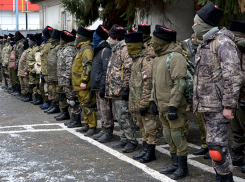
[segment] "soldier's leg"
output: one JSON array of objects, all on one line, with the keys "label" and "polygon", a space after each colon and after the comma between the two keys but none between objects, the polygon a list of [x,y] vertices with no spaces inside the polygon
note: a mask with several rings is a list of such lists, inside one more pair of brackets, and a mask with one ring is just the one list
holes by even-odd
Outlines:
[{"label": "soldier's leg", "polygon": [[41,78],[41,83],[39,84],[40,94],[42,95],[42,99],[44,103],[44,104],[39,107],[44,110],[44,109],[48,109],[49,108],[51,104],[48,99],[48,95],[44,94],[47,93],[48,88],[48,84],[46,83],[47,79],[47,76],[43,76],[43,78]]},{"label": "soldier's leg", "polygon": [[24,77],[21,77],[20,75],[19,80],[21,88],[21,93],[24,95],[26,95],[25,90]]},{"label": "soldier's leg", "polygon": [[[54,116],[54,119],[55,117],[57,121],[60,121],[70,119],[70,117],[68,109],[69,106],[67,102],[67,98],[65,93],[64,92],[63,87],[56,85],[55,90],[56,88],[56,100],[59,104],[60,109],[61,107],[62,112],[59,114]],[[68,123],[67,121],[65,125],[69,124]]]},{"label": "soldier's leg", "polygon": [[162,137],[163,135],[163,127],[161,122],[159,118],[159,116],[157,116],[155,117],[156,123],[157,137],[158,138]]},{"label": "soldier's leg", "polygon": [[144,125],[143,124],[143,119],[141,115],[139,114],[134,115],[136,116],[137,124],[140,128],[140,130],[142,134],[142,140],[143,142],[147,142],[147,136]]},{"label": "soldier's leg", "polygon": [[228,147],[228,136],[231,124],[231,120],[228,119],[224,117],[222,113],[203,113],[203,118],[205,123],[206,131],[206,139],[208,146],[210,155],[213,160],[213,166],[216,171],[219,175],[226,175],[232,172],[233,171],[233,167],[230,154]]},{"label": "soldier's leg", "polygon": [[10,89],[14,89],[11,87],[13,87],[12,80],[12,76],[10,70],[10,68],[7,68],[8,78],[8,85]]},{"label": "soldier's leg", "polygon": [[0,82],[4,81],[3,80],[3,72],[2,63],[0,63]]},{"label": "soldier's leg", "polygon": [[7,71],[6,73],[6,67],[3,66],[3,75],[5,86],[5,88],[6,90],[8,85],[7,84],[7,73],[6,75]]}]

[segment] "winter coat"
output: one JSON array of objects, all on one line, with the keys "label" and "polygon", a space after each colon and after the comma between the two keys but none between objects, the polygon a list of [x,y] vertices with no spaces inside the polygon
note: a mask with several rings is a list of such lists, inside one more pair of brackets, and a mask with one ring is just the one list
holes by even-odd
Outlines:
[{"label": "winter coat", "polygon": [[91,81],[91,89],[94,90],[100,90],[101,88],[105,88],[105,84],[106,74],[109,58],[111,54],[111,49],[109,45],[106,41],[102,41],[98,46],[94,47],[94,56],[92,65],[91,76],[90,75]]},{"label": "winter coat", "polygon": [[91,41],[86,41],[88,42],[81,43],[78,48],[78,51],[73,64],[72,69],[72,81],[73,87],[75,91],[78,91],[83,90],[80,87],[81,82],[82,83],[86,84],[86,89],[90,89],[90,76],[92,64],[94,53],[92,43]]},{"label": "winter coat", "polygon": [[[237,47],[233,41],[235,37],[232,32],[227,30],[226,28],[223,28],[213,35],[206,41],[199,46],[195,58],[196,65],[194,78],[193,101],[193,112],[222,112],[223,108],[232,109],[236,108],[237,103],[242,82],[242,75],[241,71],[240,62],[237,52]],[[217,39],[216,50],[216,56],[210,49],[210,42],[219,36],[221,36]],[[215,60],[217,54],[217,62]]]},{"label": "winter coat", "polygon": [[77,51],[75,47],[74,41],[72,42],[70,42],[64,45],[64,48],[63,46],[58,54],[57,71],[58,81],[58,85],[61,86],[71,86],[72,72],[72,65],[76,55]]},{"label": "winter coat", "polygon": [[48,54],[47,61],[48,80],[50,82],[51,82],[56,85],[58,84],[57,71],[57,62],[58,58],[57,55],[59,51],[60,47],[60,45],[58,41],[57,44],[51,46],[50,50]]},{"label": "winter coat", "polygon": [[[153,88],[151,94],[151,98],[150,100],[155,102],[157,105],[160,112],[167,112],[169,106],[172,106],[176,108],[186,105],[186,101],[184,95],[178,89],[180,85],[178,84],[178,80],[183,79],[185,79],[187,70],[187,64],[186,60],[181,53],[182,53],[182,51],[181,47],[173,42],[172,42],[166,50],[162,50],[154,60],[153,67]],[[169,53],[173,53],[171,52],[175,52],[170,62],[170,73],[169,73],[166,62],[167,62]]]},{"label": "winter coat", "polygon": [[18,72],[17,76],[25,77],[25,72],[27,68],[28,64],[27,66],[27,56],[29,51],[31,51],[31,50],[30,46],[28,49],[24,50],[24,51],[21,56],[19,60],[18,67]]},{"label": "winter coat", "polygon": [[52,45],[51,42],[51,37],[44,45],[42,48],[41,55],[40,53],[41,59],[41,64],[42,68],[41,69],[42,75],[46,76],[48,75],[47,66],[47,59],[49,51]]},{"label": "winter coat", "polygon": [[152,84],[153,61],[155,54],[150,54],[149,47],[144,47],[141,53],[136,55],[131,56],[133,63],[131,71],[131,75],[129,83],[129,90],[130,88],[129,97],[129,111],[132,113],[139,113],[139,109],[142,108],[149,108],[150,106],[150,102],[149,100],[151,96]]},{"label": "winter coat", "polygon": [[121,99],[121,93],[124,88],[125,90],[129,89],[129,81],[131,74],[131,68],[133,63],[132,58],[128,55],[127,50],[126,44],[124,40],[120,42],[112,48],[112,50],[110,58],[108,64],[106,76],[105,94],[105,98],[106,97],[117,99]]}]

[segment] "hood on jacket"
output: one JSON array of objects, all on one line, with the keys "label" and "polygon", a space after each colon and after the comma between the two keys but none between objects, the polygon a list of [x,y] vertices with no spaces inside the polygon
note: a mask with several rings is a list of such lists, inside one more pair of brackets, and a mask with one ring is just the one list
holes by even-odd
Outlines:
[{"label": "hood on jacket", "polygon": [[168,54],[172,52],[177,52],[181,54],[182,54],[182,50],[181,46],[180,46],[174,42],[171,42],[168,47],[168,48],[164,50],[164,49],[158,53],[158,56],[160,56]]},{"label": "hood on jacket", "polygon": [[235,37],[233,33],[229,30],[228,30],[224,27],[222,28],[221,28],[218,32],[213,35],[209,37],[207,41],[211,41],[212,40],[216,37],[220,35],[226,36],[229,37],[233,42],[235,39]]},{"label": "hood on jacket", "polygon": [[94,56],[102,49],[107,48],[111,48],[107,41],[103,40],[103,41],[99,43],[101,44],[99,44],[95,47],[94,48]]},{"label": "hood on jacket", "polygon": [[112,49],[112,52],[116,51],[116,49],[122,46],[126,46],[125,40],[122,40],[116,44]]}]

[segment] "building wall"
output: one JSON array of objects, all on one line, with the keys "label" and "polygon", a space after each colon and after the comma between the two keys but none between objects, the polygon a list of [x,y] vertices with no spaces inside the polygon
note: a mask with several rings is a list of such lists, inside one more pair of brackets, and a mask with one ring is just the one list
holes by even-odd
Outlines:
[{"label": "building wall", "polygon": [[194,1],[192,0],[176,0],[171,3],[172,4],[167,6],[166,10],[164,11],[165,15],[170,19],[171,24],[164,20],[162,11],[158,11],[156,7],[153,7],[153,9],[149,17],[142,20],[137,20],[138,24],[142,23],[146,23],[151,25],[151,29],[153,33],[156,24],[164,25],[177,31],[177,38],[178,40],[182,40],[186,39],[190,37],[193,31],[192,29],[194,14],[195,16],[194,7]]},{"label": "building wall", "polygon": [[[0,13],[0,28],[3,30],[15,30],[16,28],[16,13],[15,11],[7,10],[1,10]],[[29,13],[27,14],[28,18],[28,29],[38,29],[39,27],[39,13]],[[20,11],[18,12],[19,16],[19,30],[25,30],[26,28],[26,13],[22,13],[22,11]]]},{"label": "building wall", "polygon": [[61,30],[65,29],[69,31],[70,31],[74,28],[76,28],[75,21],[73,17],[61,7],[60,2],[61,1],[55,0],[46,0],[38,3],[40,9],[39,12],[40,13],[39,16],[40,16],[39,21],[40,27],[38,28],[42,29],[46,27],[48,25],[56,29]]}]

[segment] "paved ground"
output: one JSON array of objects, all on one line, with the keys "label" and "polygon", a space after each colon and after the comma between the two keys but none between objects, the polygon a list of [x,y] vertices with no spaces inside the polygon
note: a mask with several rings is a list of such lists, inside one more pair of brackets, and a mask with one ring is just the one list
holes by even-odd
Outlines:
[{"label": "paved ground", "polygon": [[[31,182],[36,181],[40,182],[45,181],[68,181],[66,182],[81,181],[89,182],[96,181],[135,181],[139,182],[172,181],[168,175],[163,175],[158,172],[162,167],[171,165],[168,147],[163,138],[159,138],[159,144],[157,147],[157,160],[145,165],[133,160],[132,156],[137,153],[142,149],[142,145],[139,146],[139,150],[129,154],[122,153],[121,149],[115,150],[110,147],[119,140],[119,131],[117,123],[116,123],[114,140],[110,143],[105,145],[98,142],[77,132],[73,129],[69,129],[64,126],[62,122],[57,122],[52,115],[47,115],[37,107],[29,103],[24,103],[0,89],[0,181],[22,182],[29,181]],[[200,144],[200,136],[194,115],[190,114],[190,134],[188,135],[189,149],[189,176],[179,181],[188,182],[207,182],[215,181],[215,176],[213,168],[211,166],[211,160],[205,160],[201,157],[191,155],[192,152],[199,148]],[[240,172],[240,168],[236,167],[234,174],[235,181],[245,181],[245,175]],[[137,132],[137,137],[140,143],[141,143],[140,132]],[[100,125],[100,120],[97,124]]]}]

